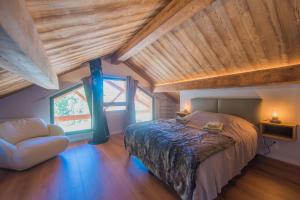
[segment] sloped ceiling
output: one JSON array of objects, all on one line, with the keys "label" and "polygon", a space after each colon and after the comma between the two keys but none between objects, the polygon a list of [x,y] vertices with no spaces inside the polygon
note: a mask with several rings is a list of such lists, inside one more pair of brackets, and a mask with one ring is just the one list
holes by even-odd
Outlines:
[{"label": "sloped ceiling", "polygon": [[21,77],[1,68],[0,69],[0,97],[11,93],[27,87],[31,85],[31,83],[21,78]]},{"label": "sloped ceiling", "polygon": [[50,1],[46,0],[26,0],[27,6],[32,17],[45,48],[50,61],[58,73],[68,70],[94,58],[112,53],[118,49],[155,15],[166,5],[167,1],[157,0],[149,0],[145,1],[135,0],[118,0],[114,1],[108,0],[95,1],[77,0],[54,0]]},{"label": "sloped ceiling", "polygon": [[296,9],[297,3],[300,8],[300,1],[265,0],[217,0],[209,6],[144,49],[130,59],[130,62],[139,67],[152,78],[156,84],[187,80],[195,78],[208,77],[256,70],[300,63],[300,12]]},{"label": "sloped ceiling", "polygon": [[[149,0],[145,1],[135,0],[103,0],[99,1],[91,0],[26,0],[26,5],[38,31],[50,63],[58,74],[68,71],[77,67],[81,64],[92,59],[110,54],[118,49],[130,39],[137,31],[151,20],[168,2],[167,0]],[[20,79],[14,79],[7,71],[4,78],[9,78],[12,84],[14,83],[21,87]],[[1,87],[4,83],[0,85],[0,91],[6,91],[1,94],[9,93],[15,91],[10,89]],[[27,87],[28,83],[24,80],[23,87]],[[4,81],[1,76],[0,82]]]},{"label": "sloped ceiling", "polygon": [[[216,0],[208,6],[198,12],[192,17],[162,36],[157,40],[144,48],[125,62],[130,65],[134,66],[135,70],[145,74],[156,85],[188,80],[245,72],[296,64],[300,64],[300,0]],[[145,1],[135,0],[104,0],[100,1],[88,0],[26,0],[27,7],[37,29],[50,62],[57,74],[70,70],[89,60],[114,53],[124,45],[171,1],[165,0],[149,0]],[[9,78],[10,74],[6,73],[5,80],[10,79],[12,85],[14,78]],[[0,84],[0,91],[11,92],[11,90],[3,89],[3,84]],[[24,87],[29,83],[24,82]],[[4,80],[2,75],[0,82]],[[15,83],[20,83],[19,79]]]}]

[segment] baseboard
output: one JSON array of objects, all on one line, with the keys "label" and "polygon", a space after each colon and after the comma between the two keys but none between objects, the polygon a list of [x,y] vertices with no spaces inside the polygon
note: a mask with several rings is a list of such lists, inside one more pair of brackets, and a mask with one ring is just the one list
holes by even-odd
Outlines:
[{"label": "baseboard", "polygon": [[83,134],[78,134],[70,135],[66,136],[69,138],[70,142],[76,142],[84,140],[88,140],[92,138],[92,133],[81,133]]},{"label": "baseboard", "polygon": [[271,154],[265,155],[261,153],[258,153],[258,155],[261,155],[268,158],[272,158],[272,159],[284,162],[290,164],[298,166],[300,166],[300,161],[290,159],[286,157],[284,157],[278,156],[273,154],[273,155]]},{"label": "baseboard", "polygon": [[[66,136],[69,138],[70,142],[76,142],[84,140],[88,140],[92,139],[92,133],[81,133],[83,134],[78,134],[70,135]],[[111,132],[110,135],[113,135],[122,134],[122,132]]]},{"label": "baseboard", "polygon": [[112,132],[109,134],[114,135],[119,134],[123,134],[123,132],[121,131],[115,131],[117,132]]}]

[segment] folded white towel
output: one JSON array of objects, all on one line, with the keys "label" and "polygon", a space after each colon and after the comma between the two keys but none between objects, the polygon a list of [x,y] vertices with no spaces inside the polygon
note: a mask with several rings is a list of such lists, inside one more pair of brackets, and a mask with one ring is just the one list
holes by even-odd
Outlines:
[{"label": "folded white towel", "polygon": [[210,122],[206,123],[202,129],[206,131],[213,132],[219,132],[223,131],[223,123],[216,121],[212,122]]}]

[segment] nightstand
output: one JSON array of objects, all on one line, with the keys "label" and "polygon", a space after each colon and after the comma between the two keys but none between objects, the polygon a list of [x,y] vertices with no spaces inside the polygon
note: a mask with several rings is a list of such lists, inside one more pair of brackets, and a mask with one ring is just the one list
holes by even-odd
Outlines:
[{"label": "nightstand", "polygon": [[176,112],[176,116],[179,117],[184,117],[189,114],[191,113],[185,112]]},{"label": "nightstand", "polygon": [[281,124],[272,123],[268,121],[262,121],[264,122],[260,122],[260,132],[262,135],[262,136],[275,139],[289,141],[296,141],[297,139],[297,124],[279,123]]}]

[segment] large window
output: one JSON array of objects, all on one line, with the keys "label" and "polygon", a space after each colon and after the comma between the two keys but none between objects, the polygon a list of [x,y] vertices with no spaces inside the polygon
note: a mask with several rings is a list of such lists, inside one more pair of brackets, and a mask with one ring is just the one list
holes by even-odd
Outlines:
[{"label": "large window", "polygon": [[91,129],[91,118],[88,105],[86,99],[83,86],[82,85],[78,85],[60,93],[50,98],[51,108],[51,122],[59,125],[63,128],[66,133],[74,133],[78,132],[87,131]]},{"label": "large window", "polygon": [[138,122],[149,121],[153,120],[153,97],[141,88],[137,88],[136,94],[135,97],[135,103],[136,117],[136,121]]},{"label": "large window", "polygon": [[[68,135],[69,134],[88,132],[91,128],[91,117],[84,90],[82,83],[67,90],[61,92],[54,96],[50,98],[51,122],[60,125]],[[104,106],[106,111],[126,110],[126,79],[116,78],[104,78]]]}]

